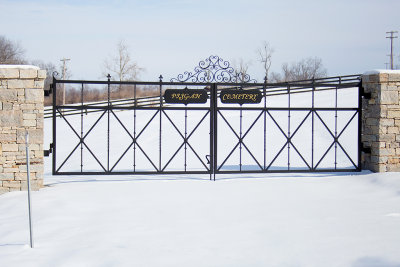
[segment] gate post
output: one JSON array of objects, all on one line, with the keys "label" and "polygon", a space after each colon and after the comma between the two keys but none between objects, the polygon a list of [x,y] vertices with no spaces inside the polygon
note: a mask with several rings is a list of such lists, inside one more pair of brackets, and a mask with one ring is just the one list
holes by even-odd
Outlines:
[{"label": "gate post", "polygon": [[380,71],[373,71],[363,74],[362,78],[363,92],[364,98],[362,102],[362,139],[363,147],[369,149],[365,149],[362,158],[362,164],[364,169],[368,169],[375,172],[383,172],[400,171],[400,102],[399,98],[400,94],[400,71],[386,70]]},{"label": "gate post", "polygon": [[211,85],[210,98],[210,106],[211,104],[210,113],[210,180],[214,180],[215,182],[215,174],[217,167],[217,116],[218,118],[217,111],[217,96],[218,98],[217,89],[217,85],[218,84],[214,83]]},{"label": "gate post", "polygon": [[44,80],[46,77],[46,71],[34,66],[20,65],[0,65],[0,194],[5,192],[27,190],[27,183],[26,181],[27,175],[25,137],[27,131],[30,137],[30,144],[31,179],[32,177],[31,185],[33,190],[37,190],[43,186],[43,130]]}]

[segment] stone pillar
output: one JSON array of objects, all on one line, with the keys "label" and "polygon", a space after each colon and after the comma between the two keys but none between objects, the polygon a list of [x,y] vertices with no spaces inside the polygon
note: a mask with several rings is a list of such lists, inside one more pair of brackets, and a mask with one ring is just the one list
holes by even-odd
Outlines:
[{"label": "stone pillar", "polygon": [[400,104],[399,100],[400,92],[400,71],[383,70],[381,71],[373,71],[363,74],[362,79],[364,91],[367,95],[370,94],[370,99],[363,99],[362,105],[363,109],[362,124],[362,140],[364,147],[371,147],[371,153],[363,153],[362,161],[364,169],[368,169],[377,172],[383,172],[400,171]]},{"label": "stone pillar", "polygon": [[12,191],[26,190],[27,186],[27,179],[25,137],[25,133],[29,131],[30,141],[30,158],[31,184],[33,190],[37,190],[43,186],[43,113],[44,92],[43,89],[46,76],[46,71],[34,66],[14,65],[0,65],[0,194]]}]

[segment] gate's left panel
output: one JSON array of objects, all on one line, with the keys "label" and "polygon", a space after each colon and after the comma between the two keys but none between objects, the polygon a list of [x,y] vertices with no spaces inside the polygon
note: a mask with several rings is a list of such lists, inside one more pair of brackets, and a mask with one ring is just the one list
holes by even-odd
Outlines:
[{"label": "gate's left panel", "polygon": [[[180,88],[178,84],[127,82],[123,83],[103,81],[68,81],[54,80],[53,115],[53,174],[157,174],[180,173],[210,173],[210,168],[206,156],[210,154],[210,109],[209,103],[198,105],[166,105],[163,100],[164,90],[170,88]],[[66,93],[65,102],[63,101],[64,89]]]}]

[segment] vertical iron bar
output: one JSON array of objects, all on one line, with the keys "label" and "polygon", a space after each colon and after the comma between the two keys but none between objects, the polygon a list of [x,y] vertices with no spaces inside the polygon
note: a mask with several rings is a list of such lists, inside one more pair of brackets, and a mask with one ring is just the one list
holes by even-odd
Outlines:
[{"label": "vertical iron bar", "polygon": [[266,166],[266,92],[267,76],[266,76],[264,80],[263,90],[264,102],[264,109],[263,113],[264,117],[264,137],[264,164],[263,169],[265,172]]},{"label": "vertical iron bar", "polygon": [[288,141],[287,139],[288,143],[288,170],[290,170],[290,149],[291,135],[290,131],[291,113],[291,109],[290,111],[291,104],[290,87],[290,85],[289,84],[287,88],[288,94]]},{"label": "vertical iron bar", "polygon": [[362,144],[361,140],[362,134],[362,96],[361,92],[362,88],[362,81],[361,79],[359,84],[358,91],[358,162],[357,171],[361,171],[362,167],[362,159],[361,161],[362,153],[361,155],[362,148]]},{"label": "vertical iron bar", "polygon": [[162,94],[162,81],[163,77],[161,74],[159,77],[160,86],[159,87],[159,111],[160,115],[159,120],[159,171],[163,170],[162,169],[162,130],[162,109],[163,105]]},{"label": "vertical iron bar", "polygon": [[214,139],[213,143],[214,149],[214,156],[213,160],[214,160],[213,180],[215,181],[217,166],[217,147],[218,149],[217,142],[217,124],[218,116],[217,112],[218,110],[218,106],[217,97],[218,99],[217,84],[215,83],[213,84],[214,90],[213,88],[214,95],[213,99],[214,111],[214,116],[213,120],[214,128],[214,134],[213,139]]},{"label": "vertical iron bar", "polygon": [[315,106],[315,81],[313,77],[312,85],[313,83],[312,92],[312,127],[312,135],[311,154],[311,169],[314,170],[315,170],[314,167],[314,124]]},{"label": "vertical iron bar", "polygon": [[[81,172],[83,172],[83,108],[81,110],[81,134],[80,138],[81,138],[80,142],[81,156]],[[83,100],[84,102],[83,95],[84,85],[82,82],[81,93],[81,106],[83,107]]]},{"label": "vertical iron bar", "polygon": [[[335,162],[334,160],[335,167],[335,171],[337,168],[337,125],[338,105],[337,107],[338,101],[338,86],[336,86],[335,91]],[[341,83],[341,77],[339,77],[339,86]]]},{"label": "vertical iron bar", "polygon": [[110,170],[110,109],[111,105],[110,100],[110,79],[111,77],[109,73],[107,77],[108,79],[108,91],[107,100],[108,104],[107,115],[107,172],[111,171]]},{"label": "vertical iron bar", "polygon": [[134,86],[134,119],[134,144],[133,153],[133,164],[134,172],[136,172],[136,111],[137,105],[136,90],[137,92],[136,83]]},{"label": "vertical iron bar", "polygon": [[212,180],[212,176],[214,172],[214,87],[213,84],[210,88],[210,132],[209,130],[210,138],[210,158],[209,162],[210,166],[210,180]]},{"label": "vertical iron bar", "polygon": [[53,75],[52,91],[53,89],[52,104],[52,128],[53,126],[52,133],[53,137],[52,144],[53,144],[52,151],[52,174],[55,175],[56,173],[56,105],[57,85],[57,81],[55,77]]},{"label": "vertical iron bar", "polygon": [[240,105],[240,127],[239,138],[240,136],[239,143],[239,170],[242,171],[242,116],[243,118],[242,113],[242,105]]},{"label": "vertical iron bar", "polygon": [[184,148],[184,170],[186,173],[187,169],[187,105],[185,105],[185,131],[184,135],[185,133]]}]

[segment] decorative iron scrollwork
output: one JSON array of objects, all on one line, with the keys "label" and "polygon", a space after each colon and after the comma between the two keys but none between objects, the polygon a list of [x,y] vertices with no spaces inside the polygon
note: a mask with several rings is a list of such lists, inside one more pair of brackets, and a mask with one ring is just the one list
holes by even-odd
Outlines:
[{"label": "decorative iron scrollwork", "polygon": [[234,68],[230,66],[230,63],[217,56],[211,56],[204,60],[199,62],[198,66],[195,67],[193,72],[186,71],[182,74],[178,74],[177,78],[172,78],[170,82],[193,82],[206,83],[210,82],[223,83],[243,83],[256,82],[256,80],[249,78],[251,77],[247,73],[237,72]]}]

